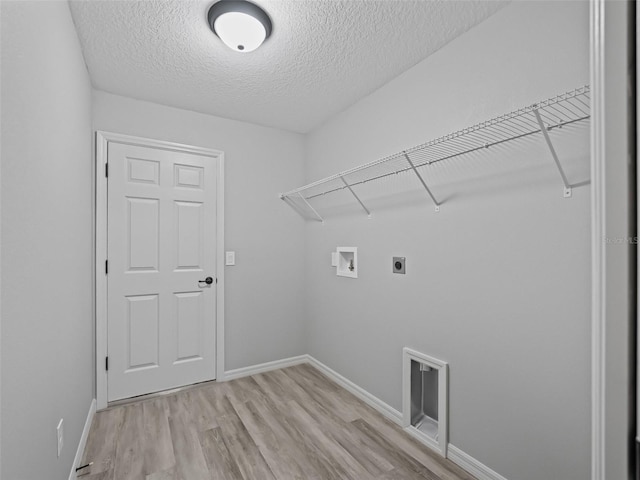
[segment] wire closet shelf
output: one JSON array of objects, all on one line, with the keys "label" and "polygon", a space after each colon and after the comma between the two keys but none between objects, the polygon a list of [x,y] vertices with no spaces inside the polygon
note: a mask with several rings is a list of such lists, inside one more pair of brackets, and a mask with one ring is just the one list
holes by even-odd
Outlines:
[{"label": "wire closet shelf", "polygon": [[435,207],[435,211],[439,211],[440,203],[433,194],[421,173],[421,169],[430,165],[494,146],[540,133],[544,138],[563,184],[564,197],[571,197],[571,188],[548,133],[552,129],[588,120],[590,116],[590,87],[586,85],[573,90],[432,140],[386,157],[333,175],[293,190],[279,194],[280,198],[294,205],[301,202],[317,220],[324,221],[309,201],[317,197],[346,189],[355,199],[370,217],[371,213],[352,187],[411,170],[416,175]]}]

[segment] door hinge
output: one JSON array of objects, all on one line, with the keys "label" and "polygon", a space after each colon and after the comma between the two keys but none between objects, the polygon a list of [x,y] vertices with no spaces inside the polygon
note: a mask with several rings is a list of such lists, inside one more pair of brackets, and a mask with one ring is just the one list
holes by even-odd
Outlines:
[{"label": "door hinge", "polygon": [[108,177],[108,163],[105,163],[105,177]]},{"label": "door hinge", "polygon": [[105,357],[105,370],[108,371],[109,367],[109,357],[107,357],[109,356]]},{"label": "door hinge", "polygon": [[108,274],[108,260],[105,260],[105,274]]}]

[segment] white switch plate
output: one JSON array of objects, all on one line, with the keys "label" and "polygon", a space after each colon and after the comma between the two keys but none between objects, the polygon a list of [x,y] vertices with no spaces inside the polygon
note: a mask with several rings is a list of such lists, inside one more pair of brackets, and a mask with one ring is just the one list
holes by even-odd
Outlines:
[{"label": "white switch plate", "polygon": [[225,257],[225,262],[227,266],[231,266],[235,265],[235,251],[227,251]]},{"label": "white switch plate", "polygon": [[331,252],[331,266],[333,267],[337,267],[338,265],[338,252]]},{"label": "white switch plate", "polygon": [[57,427],[57,453],[58,459],[61,455],[62,450],[64,443],[64,432],[63,419],[60,419],[59,423]]}]

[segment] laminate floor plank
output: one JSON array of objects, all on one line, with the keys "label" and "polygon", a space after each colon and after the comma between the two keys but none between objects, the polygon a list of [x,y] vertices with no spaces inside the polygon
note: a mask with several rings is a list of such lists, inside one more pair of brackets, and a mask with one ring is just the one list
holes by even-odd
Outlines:
[{"label": "laminate floor plank", "polygon": [[268,480],[274,480],[275,478],[273,474],[260,451],[242,422],[237,415],[227,415],[220,418],[220,430],[222,434],[222,438],[245,480],[255,479]]},{"label": "laminate floor plank", "polygon": [[78,480],[114,480],[114,469],[109,469],[111,470],[95,473],[96,474],[88,473],[77,477]]},{"label": "laminate floor plank", "polygon": [[178,480],[177,472],[174,466],[173,468],[166,470],[154,473],[146,476],[145,480]]},{"label": "laminate floor plank", "polygon": [[320,391],[338,387],[335,391],[335,396],[341,401],[355,409],[358,417],[363,419],[370,424],[386,438],[406,452],[415,460],[421,463],[431,465],[433,470],[440,475],[443,480],[474,480],[474,477],[456,465],[426,448],[416,440],[408,435],[400,428],[371,407],[358,399],[354,395],[337,385],[322,373],[309,365],[301,365],[284,370],[299,370],[307,373],[311,370],[310,374],[318,380]]},{"label": "laminate floor plank", "polygon": [[327,480],[337,480],[347,478],[346,472],[331,456],[326,454],[325,450],[317,446],[310,434],[308,426],[292,417],[289,411],[280,411],[279,414],[285,416],[283,424],[287,425],[287,429],[291,437],[299,446],[302,453],[302,459],[308,461],[310,466],[317,472],[320,479]]},{"label": "laminate floor plank", "polygon": [[226,383],[227,391],[226,393],[233,406],[250,400],[257,395],[262,395],[262,390],[252,377],[244,377]]},{"label": "laminate floor plank", "polygon": [[[280,419],[288,434],[294,440],[294,444],[303,448],[302,457],[308,461],[321,479],[334,479],[349,478],[348,474],[342,466],[322,446],[324,442],[318,443],[318,438],[314,435],[314,431],[310,426],[309,422],[293,414],[290,402],[275,396],[270,396],[269,399],[272,405],[277,412],[276,417]],[[333,416],[331,412],[325,410],[313,397],[291,378],[285,374],[283,370],[279,370],[264,374],[288,390],[293,401],[308,413],[310,417],[320,422]]]},{"label": "laminate floor plank", "polygon": [[144,462],[144,470],[145,474],[149,475],[171,469],[176,464],[170,428],[167,413],[167,403],[161,399],[143,402],[142,404],[143,412],[144,435],[143,440]]},{"label": "laminate floor plank", "polygon": [[338,392],[343,388],[335,383],[314,367],[309,364],[302,364],[291,368],[304,374],[306,378],[318,384],[322,388],[324,388],[330,391]]},{"label": "laminate floor plank", "polygon": [[[340,424],[344,422],[340,416],[325,405],[322,398],[318,398],[311,392],[302,387],[298,382],[285,372],[290,369],[285,369],[272,372],[268,372],[274,377],[290,392],[291,399],[296,401],[300,405],[315,419],[322,424],[326,419],[330,419]],[[280,406],[286,409],[286,401]],[[274,399],[278,397],[270,397]]]},{"label": "laminate floor plank", "polygon": [[299,480],[305,480],[308,478],[295,460],[295,455],[291,448],[286,438],[280,437],[272,430],[255,406],[251,400],[235,406],[238,415],[251,437],[254,441],[273,474],[277,478],[289,478]]},{"label": "laminate floor plank", "polygon": [[279,399],[274,400],[268,397],[254,399],[252,403],[276,436],[285,440],[288,444],[288,451],[293,455],[296,462],[305,475],[304,478],[311,480],[321,480],[332,477],[321,457],[317,455],[317,451],[312,447],[309,442],[306,442],[300,432],[287,416],[286,408],[286,404]]},{"label": "laminate floor plank", "polygon": [[242,474],[236,463],[233,459],[222,437],[220,427],[217,427],[204,432],[200,432],[200,440],[205,458],[212,480],[243,480]]},{"label": "laminate floor plank", "polygon": [[[385,472],[392,470],[394,466],[380,456],[372,449],[367,444],[363,442],[359,432],[352,428],[348,428],[350,424],[346,423],[331,410],[330,406],[325,406],[323,401],[324,397],[319,397],[314,390],[311,395],[307,395],[307,399],[300,404],[305,410],[319,425],[323,425],[323,430],[332,440],[338,444],[345,450],[373,476],[377,476]],[[353,411],[346,416],[352,417]],[[297,377],[293,374],[292,379]]]},{"label": "laminate floor plank", "polygon": [[282,384],[269,375],[269,372],[259,374],[251,376],[260,388],[261,392],[265,395],[281,399],[284,401],[291,399],[291,392],[286,389]]},{"label": "laminate floor plank", "polygon": [[84,452],[82,464],[83,465],[93,462],[90,468],[91,475],[111,471],[111,479],[113,476],[113,466],[115,463],[116,443],[122,426],[124,415],[124,408],[119,408],[97,412],[94,417],[88,438],[95,438],[101,440],[88,443]]},{"label": "laminate floor plank", "polygon": [[331,459],[336,466],[345,473],[346,478],[350,478],[356,480],[370,477],[365,468],[359,463],[338,443],[334,441],[325,433],[322,425],[317,422],[295,401],[288,401],[290,415],[304,425],[309,433],[309,438],[317,448],[323,450],[326,456]]},{"label": "laminate floor plank", "polygon": [[199,431],[206,431],[218,427],[217,418],[235,412],[228,396],[228,386],[225,382],[220,384],[208,385],[198,389],[189,390],[186,394],[194,420]]},{"label": "laminate floor plank", "polygon": [[222,416],[235,413],[235,411],[229,395],[230,387],[233,382],[225,382],[218,384],[214,387],[209,387],[209,390],[205,391],[205,397],[213,406],[217,413],[217,416]]},{"label": "laminate floor plank", "polygon": [[[286,373],[299,384],[306,387],[303,391],[311,393],[301,405],[317,422],[325,426],[325,430],[330,437],[347,451],[371,474],[376,476],[393,469],[394,465],[381,456],[368,444],[364,442],[362,437],[358,431],[349,427],[349,423],[342,421],[338,414],[334,414],[333,403],[326,405],[326,397],[319,391],[325,386],[312,381],[313,386],[309,385],[305,376],[306,370],[297,371],[298,366],[290,369],[286,369]],[[342,412],[343,418],[352,418],[357,417],[357,411],[353,408],[343,408]]]},{"label": "laminate floor plank", "polygon": [[[277,397],[268,397],[262,407],[272,408],[272,415],[266,415],[266,418],[277,419],[280,424],[286,431],[287,436],[292,439],[292,443],[297,446],[301,459],[310,467],[317,472],[317,477],[321,479],[335,479],[348,478],[347,473],[322,446],[322,442],[318,443],[314,430],[310,428],[309,422],[295,415],[291,408],[290,401],[285,401]],[[315,404],[314,400],[296,383],[281,371],[276,371],[265,374],[274,379],[291,392],[293,397],[298,404],[302,403],[306,405]],[[260,407],[260,401],[255,402]]]},{"label": "laminate floor plank", "polygon": [[314,398],[317,402],[321,404],[328,410],[332,412],[342,420],[346,422],[350,422],[360,417],[359,416],[353,405],[339,400],[336,396],[334,391],[321,387],[311,378],[309,378],[298,366],[285,369],[282,371],[293,380],[306,392]]},{"label": "laminate floor plank", "polygon": [[427,448],[396,425],[312,366],[304,364],[221,383],[213,382],[107,409],[95,415],[83,457],[83,463],[94,462],[84,480],[420,480],[476,480],[470,474]]},{"label": "laminate floor plank", "polygon": [[188,409],[186,396],[177,395],[168,398],[169,406],[169,417],[168,419],[176,462],[176,469],[178,480],[192,480],[206,479],[209,473],[195,423]]},{"label": "laminate floor plank", "polygon": [[386,438],[379,434],[365,421],[360,419],[353,422],[356,427],[373,442],[379,445],[379,452],[386,457],[399,468],[407,468],[427,479],[432,480],[437,480],[443,477],[439,477],[431,471],[428,467],[414,459],[409,455],[403,451],[394,447]]},{"label": "laminate floor plank", "polygon": [[196,389],[185,392],[185,397],[192,415],[193,419],[196,424],[198,431],[206,431],[214,428],[218,426],[217,419],[220,415],[220,414],[208,397],[208,393],[203,390]]},{"label": "laminate floor plank", "polygon": [[467,472],[450,461],[441,457],[427,448],[416,440],[407,434],[398,426],[377,412],[373,411],[370,407],[366,406],[368,410],[363,410],[362,420],[371,425],[375,432],[384,438],[397,449],[405,453],[414,460],[424,465],[427,465],[444,480],[475,480],[475,478]]},{"label": "laminate floor plank", "polygon": [[145,478],[144,467],[144,461],[143,438],[144,434],[143,409],[142,402],[124,407],[123,422],[116,444],[116,451],[114,469],[114,477],[118,480],[140,480]]},{"label": "laminate floor plank", "polygon": [[408,468],[404,467],[397,467],[391,471],[376,477],[376,480],[395,480],[399,479],[406,480],[426,480],[423,476]]}]

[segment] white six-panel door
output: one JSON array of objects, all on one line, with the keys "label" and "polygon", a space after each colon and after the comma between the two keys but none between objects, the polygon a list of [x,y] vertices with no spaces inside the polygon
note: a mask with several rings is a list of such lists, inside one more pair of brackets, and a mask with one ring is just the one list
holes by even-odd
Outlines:
[{"label": "white six-panel door", "polygon": [[[107,302],[108,370],[108,400],[112,401],[208,380],[215,379],[216,287],[216,158],[156,148],[108,142],[108,246]],[[208,277],[212,277],[213,284],[203,282]]]}]

